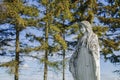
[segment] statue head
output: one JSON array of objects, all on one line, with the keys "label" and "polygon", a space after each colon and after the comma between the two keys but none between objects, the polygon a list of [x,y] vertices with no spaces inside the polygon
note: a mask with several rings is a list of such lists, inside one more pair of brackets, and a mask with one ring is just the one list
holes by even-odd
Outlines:
[{"label": "statue head", "polygon": [[92,31],[92,25],[87,21],[82,21],[79,23],[80,29],[80,31],[84,34],[86,32],[91,33]]}]

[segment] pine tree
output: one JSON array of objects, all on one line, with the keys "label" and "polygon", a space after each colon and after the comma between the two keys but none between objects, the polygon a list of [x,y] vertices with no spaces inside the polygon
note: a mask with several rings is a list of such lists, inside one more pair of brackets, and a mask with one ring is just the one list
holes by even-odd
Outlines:
[{"label": "pine tree", "polygon": [[[66,49],[66,44],[63,38],[62,39],[61,30],[58,25],[54,24],[55,20],[55,18],[57,18],[61,13],[59,12],[63,11],[60,9],[65,9],[64,5],[63,7],[63,2],[65,1],[57,1],[59,0],[52,1],[46,0],[48,1],[42,1],[42,3],[46,8],[46,14],[44,18],[42,20],[47,24],[49,24],[49,26],[47,26],[45,30],[49,30],[45,32],[49,32],[48,33],[44,33],[48,35],[49,33],[49,36],[53,36],[53,40],[55,43],[52,44],[56,44],[56,42],[60,45],[53,46],[55,47],[52,48],[57,48],[55,49],[54,50],[58,49],[56,50],[58,51],[61,49],[57,47],[60,46],[64,49]],[[44,70],[44,80],[47,80],[47,63],[45,63]],[[47,56],[49,56],[47,55],[52,53],[52,51],[50,51],[50,45],[48,44],[49,46],[49,48],[46,49],[49,50],[49,53],[46,54],[45,57],[46,55],[45,60],[48,60]],[[49,43],[50,42],[45,42],[47,43]]]},{"label": "pine tree", "polygon": [[[20,58],[19,60],[20,54],[20,43],[19,39],[20,31],[27,27],[27,26],[36,25],[34,24],[29,23],[31,22],[33,23],[37,21],[33,20],[32,19],[32,17],[34,17],[38,16],[38,10],[36,8],[28,6],[26,6],[22,3],[24,2],[20,0],[4,0],[3,3],[3,4],[5,7],[5,12],[2,12],[2,14],[0,18],[1,21],[2,19],[1,23],[8,23],[12,25],[14,25],[14,27],[16,31],[16,38],[15,42],[16,40],[15,48],[16,46],[15,53],[15,61],[10,61],[10,64],[8,61],[8,64],[6,63],[3,64],[3,66],[11,66],[9,65],[14,64],[16,65],[12,65],[15,67],[15,73],[14,71],[15,75],[15,78],[13,79],[18,80],[19,78],[19,68]],[[31,18],[28,18],[22,17],[23,15],[26,16],[31,17]]]},{"label": "pine tree", "polygon": [[[64,0],[66,1],[62,0],[61,1],[57,1],[57,5],[55,5],[59,8],[57,9],[56,7],[56,11],[60,12],[56,15],[55,14],[55,18],[59,20],[59,22],[55,21],[56,28],[57,27],[62,31],[59,33],[60,35],[65,41],[66,43],[65,37],[66,39],[66,34],[69,29],[68,26],[65,26],[66,22],[66,20],[71,21],[73,19],[72,16],[72,12],[70,11],[71,5],[71,4],[70,0]],[[63,57],[62,66],[63,70],[62,71],[63,75],[62,73],[63,77],[62,80],[65,80],[65,68],[66,64],[64,63],[66,63],[65,58],[66,53],[66,49],[64,47],[65,47],[64,44],[62,49],[61,48],[62,51],[61,52]]]},{"label": "pine tree", "polygon": [[[82,0],[80,1],[74,2],[74,4],[78,4],[79,2],[79,5],[74,8],[75,12],[74,11],[74,16],[75,16],[73,21],[70,22],[70,24],[76,22],[80,21],[85,20],[89,21],[92,25],[92,23],[97,24],[98,24],[99,21],[99,24],[101,25],[97,25],[93,27],[93,31],[99,36],[99,40],[101,47],[101,52],[105,57],[105,59],[110,59],[111,62],[115,63],[120,62],[118,53],[116,56],[115,52],[120,50],[119,45],[120,47],[119,28],[120,30],[119,24],[120,20],[119,22],[119,16],[120,16],[119,12],[120,6],[119,8],[120,4],[120,1],[118,0],[112,1],[114,0],[109,0],[105,1],[106,3],[95,0],[90,0],[84,1],[86,0]],[[112,54],[111,57],[107,57],[108,54]],[[97,20],[95,19],[98,19],[98,22]]]},{"label": "pine tree", "polygon": [[[52,64],[56,66],[56,64],[52,63],[48,60],[48,55],[51,54],[52,54],[59,51],[64,49],[64,51],[67,47],[67,45],[61,34],[63,30],[64,30],[63,25],[59,24],[57,24],[56,18],[61,17],[60,15],[63,15],[61,14],[62,10],[66,8],[67,7],[63,6],[65,2],[68,3],[65,1],[60,1],[56,0],[52,1],[46,0],[42,0],[41,2],[42,6],[43,6],[47,9],[43,12],[44,16],[40,21],[42,25],[42,26],[40,25],[43,30],[45,30],[44,33],[45,34],[41,37],[37,37],[33,35],[31,36],[34,36],[35,39],[40,42],[41,45],[34,48],[30,48],[25,50],[29,52],[30,51],[36,50],[35,51],[45,50],[43,51],[45,51],[45,55],[43,56],[45,56],[42,61],[44,62],[44,80],[47,80],[47,76],[48,66],[52,66],[50,65]],[[63,12],[66,14],[63,16],[66,16],[67,12]],[[49,40],[52,40],[50,43]],[[68,5],[67,8],[69,8]]]},{"label": "pine tree", "polygon": [[[109,28],[108,29],[108,30],[104,37],[102,39],[103,42],[102,43],[104,46],[103,50],[102,48],[102,53],[104,53],[104,54],[106,58],[106,59],[110,59],[110,61],[114,63],[119,62],[120,62],[119,58],[119,54],[116,55],[115,53],[120,50],[120,35],[119,37],[120,33],[119,31],[120,29],[120,1],[118,0],[106,0],[105,2],[107,3],[105,4],[101,2],[98,4],[100,4],[99,8],[98,17],[100,21],[100,23],[102,23]],[[112,54],[111,57],[107,57],[107,54]]]},{"label": "pine tree", "polygon": [[[99,12],[103,12],[101,11],[102,7],[100,7],[101,3],[100,5],[99,1],[95,0],[81,0],[79,1],[75,1],[73,4],[72,2],[73,6],[72,8],[73,12],[73,17],[74,17],[72,21],[70,21],[68,25],[70,26],[71,25],[75,23],[75,22],[79,22],[84,20],[88,21],[92,24],[95,23],[93,24],[97,24],[93,26],[93,31],[98,35],[99,39],[100,45],[105,46],[102,42],[103,42],[103,36],[105,36],[106,32],[106,31],[110,28],[105,26],[107,25],[98,25],[99,20],[96,20],[100,17],[98,16]],[[76,25],[77,26],[73,26],[73,28],[76,28],[71,30],[72,33],[75,33],[76,31],[76,29],[78,30],[79,30],[80,26]],[[74,41],[76,42],[71,42],[68,44],[73,45],[77,43],[78,42]],[[105,54],[104,51],[105,53],[104,49],[102,50],[103,54]]]}]

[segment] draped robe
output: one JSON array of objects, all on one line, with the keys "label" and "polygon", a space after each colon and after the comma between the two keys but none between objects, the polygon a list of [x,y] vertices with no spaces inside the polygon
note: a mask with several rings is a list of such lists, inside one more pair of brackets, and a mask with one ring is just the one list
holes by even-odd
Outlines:
[{"label": "draped robe", "polygon": [[69,69],[73,76],[74,80],[100,80],[100,66],[99,57],[100,59],[99,48],[98,39],[97,35],[92,32],[88,33],[90,32],[86,33],[86,31],[83,36],[78,40],[78,43],[76,47],[76,51],[73,54],[70,59],[69,65]]}]

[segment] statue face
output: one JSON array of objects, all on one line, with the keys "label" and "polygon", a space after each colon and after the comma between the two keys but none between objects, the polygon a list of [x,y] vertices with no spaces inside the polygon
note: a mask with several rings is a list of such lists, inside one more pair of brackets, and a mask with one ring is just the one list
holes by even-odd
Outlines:
[{"label": "statue face", "polygon": [[86,31],[86,30],[84,26],[82,25],[81,26],[80,31],[83,35]]},{"label": "statue face", "polygon": [[85,34],[86,32],[89,33],[87,34],[92,33],[92,28],[91,24],[87,21],[83,21],[79,23],[80,29],[80,33]]}]

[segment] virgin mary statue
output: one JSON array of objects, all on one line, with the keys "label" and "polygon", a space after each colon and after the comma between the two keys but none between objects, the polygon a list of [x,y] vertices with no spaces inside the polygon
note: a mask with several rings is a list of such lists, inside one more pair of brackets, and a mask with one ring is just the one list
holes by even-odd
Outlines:
[{"label": "virgin mary statue", "polygon": [[73,76],[74,80],[100,80],[100,64],[99,59],[100,61],[99,47],[98,38],[96,34],[92,31],[92,27],[90,23],[87,21],[83,21],[79,23],[80,28],[81,26],[80,31],[81,31],[83,35],[78,41],[78,43],[76,47],[76,51],[73,54],[70,59],[69,65],[69,69]]}]

